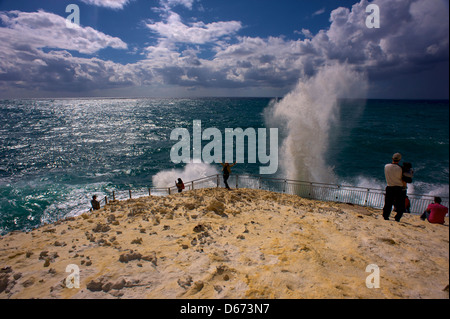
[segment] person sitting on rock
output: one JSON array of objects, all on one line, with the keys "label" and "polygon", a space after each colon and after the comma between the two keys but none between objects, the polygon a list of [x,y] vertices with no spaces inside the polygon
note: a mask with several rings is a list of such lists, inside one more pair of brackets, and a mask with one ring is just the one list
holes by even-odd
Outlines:
[{"label": "person sitting on rock", "polygon": [[439,196],[434,198],[434,203],[430,204],[420,218],[424,221],[427,219],[430,223],[439,224],[444,224],[445,222],[445,216],[446,216],[448,212],[448,208],[442,205],[441,204],[442,200]]}]

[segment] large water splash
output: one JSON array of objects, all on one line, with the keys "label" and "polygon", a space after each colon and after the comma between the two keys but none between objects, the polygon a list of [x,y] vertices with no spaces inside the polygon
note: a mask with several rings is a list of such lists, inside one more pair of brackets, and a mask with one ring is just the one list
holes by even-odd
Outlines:
[{"label": "large water splash", "polygon": [[346,64],[325,65],[312,77],[300,80],[296,87],[279,102],[275,102],[265,110],[265,118],[267,127],[279,127],[284,139],[280,151],[280,163],[283,175],[290,179],[318,182],[325,182],[332,183],[337,181],[332,167],[327,164],[326,153],[329,147],[331,130],[334,126],[339,125],[339,100],[343,98],[352,98],[365,99],[368,83],[365,75],[354,70]]}]

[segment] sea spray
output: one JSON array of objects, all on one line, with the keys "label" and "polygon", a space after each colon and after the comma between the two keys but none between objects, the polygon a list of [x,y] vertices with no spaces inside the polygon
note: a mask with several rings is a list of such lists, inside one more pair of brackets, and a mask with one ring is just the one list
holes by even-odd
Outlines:
[{"label": "sea spray", "polygon": [[343,64],[324,65],[313,77],[300,80],[296,87],[279,102],[275,102],[265,110],[265,120],[268,127],[279,127],[283,138],[279,160],[283,176],[291,179],[315,182],[335,183],[337,179],[332,168],[327,163],[326,154],[330,141],[330,133],[333,126],[339,125],[339,98],[365,98],[367,89],[367,81],[365,75],[354,70],[350,66]]},{"label": "sea spray", "polygon": [[180,177],[183,181],[188,182],[210,176],[214,175],[219,174],[219,167],[204,163],[189,163],[182,169],[178,169],[164,170],[158,173],[152,177],[152,182],[154,187],[161,188],[170,187],[175,186],[175,182]]}]

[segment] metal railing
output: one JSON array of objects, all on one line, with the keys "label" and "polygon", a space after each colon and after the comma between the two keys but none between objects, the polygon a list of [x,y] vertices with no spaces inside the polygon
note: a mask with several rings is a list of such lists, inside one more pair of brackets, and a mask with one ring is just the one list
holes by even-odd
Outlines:
[{"label": "metal railing", "polygon": [[[351,204],[380,209],[384,207],[385,190],[342,185],[310,182],[266,177],[258,175],[238,175],[234,174],[229,177],[228,184],[233,188],[239,188],[260,189],[280,193],[295,195],[305,198],[323,201],[347,203]],[[112,200],[118,199],[135,198],[146,196],[165,196],[177,193],[178,191],[177,187],[175,186],[164,188],[151,188],[128,191],[127,197],[122,194],[125,192],[120,192],[121,196],[115,196],[120,193],[114,190]],[[207,188],[216,188],[224,186],[222,175],[213,175],[185,183],[185,187],[184,191]],[[426,209],[428,205],[434,201],[434,196],[415,194],[407,194],[411,204],[410,212],[414,214],[421,214]],[[442,205],[449,207],[449,197],[442,197]],[[105,198],[106,204],[109,199]]]}]

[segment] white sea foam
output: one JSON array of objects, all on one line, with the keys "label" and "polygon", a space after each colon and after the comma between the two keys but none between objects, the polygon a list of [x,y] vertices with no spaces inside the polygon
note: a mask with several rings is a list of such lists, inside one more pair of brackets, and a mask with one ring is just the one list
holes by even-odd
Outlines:
[{"label": "white sea foam", "polygon": [[153,186],[159,188],[171,187],[175,185],[175,181],[179,178],[186,182],[187,182],[214,175],[219,174],[219,166],[215,166],[210,164],[202,163],[189,163],[183,169],[179,169],[165,170],[158,173],[152,178]]},{"label": "white sea foam", "polygon": [[78,216],[89,211],[91,207],[90,202],[94,194],[98,196],[98,200],[102,200],[105,196],[109,195],[102,191],[108,183],[99,183],[75,186],[73,186],[66,190],[61,196],[63,196],[60,200],[56,201],[47,207],[40,218],[40,223],[48,223],[66,217],[73,217]]},{"label": "white sea foam", "polygon": [[[421,195],[430,196],[449,197],[449,184],[434,184],[425,182],[417,181],[413,181],[413,183],[407,185],[407,190],[408,194]],[[358,187],[370,189],[383,190],[386,188],[386,182],[378,180],[373,178],[362,176],[358,176],[357,178],[350,180],[342,180],[338,182],[342,185],[352,185]]]},{"label": "white sea foam", "polygon": [[447,184],[434,184],[423,182],[414,182],[414,183],[408,185],[408,193],[413,194],[419,194],[426,195],[430,196],[449,197],[449,185]]},{"label": "white sea foam", "polygon": [[384,190],[386,187],[386,183],[369,177],[363,176],[359,176],[355,179],[350,181],[343,180],[345,181],[341,181],[341,184],[350,185],[357,187],[371,189],[380,190]]},{"label": "white sea foam", "polygon": [[265,112],[265,119],[268,127],[279,127],[284,137],[280,153],[280,162],[283,175],[290,179],[333,183],[337,181],[332,167],[328,165],[325,156],[329,146],[331,127],[338,125],[339,111],[339,98],[364,98],[367,90],[367,81],[365,75],[355,71],[347,65],[334,64],[324,66],[312,77],[300,80],[296,87],[280,101],[267,108]]}]

